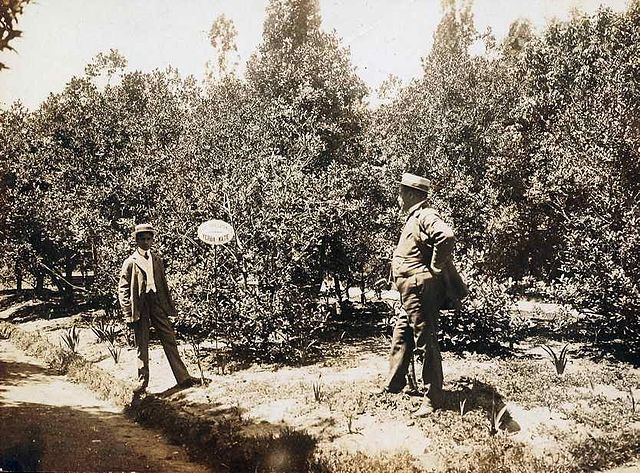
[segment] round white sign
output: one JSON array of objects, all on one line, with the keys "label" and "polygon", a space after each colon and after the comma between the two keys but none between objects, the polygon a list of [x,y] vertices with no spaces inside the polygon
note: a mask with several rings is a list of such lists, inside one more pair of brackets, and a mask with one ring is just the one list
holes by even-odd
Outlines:
[{"label": "round white sign", "polygon": [[198,228],[197,232],[199,239],[208,244],[213,245],[222,245],[227,243],[233,239],[235,233],[231,225],[221,220],[210,220],[201,224]]}]

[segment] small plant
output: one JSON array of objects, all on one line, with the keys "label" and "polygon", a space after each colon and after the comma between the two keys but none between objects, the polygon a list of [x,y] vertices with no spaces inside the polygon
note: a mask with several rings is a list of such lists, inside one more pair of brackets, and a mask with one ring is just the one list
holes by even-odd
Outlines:
[{"label": "small plant", "polygon": [[[202,363],[204,356],[200,343],[194,338],[190,338],[189,342],[193,350],[196,360],[200,376],[201,383],[204,387],[206,384],[206,377],[205,379]],[[224,374],[225,368],[224,364],[217,363],[218,373],[219,374]]]},{"label": "small plant", "polygon": [[9,327],[7,326],[3,326],[1,327],[0,328],[0,339],[6,339],[10,338],[12,331],[13,330]]},{"label": "small plant", "polygon": [[556,371],[557,375],[562,375],[564,372],[567,364],[568,358],[568,348],[569,344],[566,344],[561,351],[559,356],[555,353],[553,349],[547,345],[540,346],[548,353],[552,360],[554,364]]},{"label": "small plant", "polygon": [[345,417],[347,424],[347,430],[349,434],[359,433],[355,428],[354,430],[353,422],[358,416],[360,414],[364,413],[364,407],[362,404],[362,394],[361,392],[359,398],[351,398],[344,402],[343,400],[342,412]]},{"label": "small plant", "polygon": [[465,408],[467,399],[466,398],[464,399],[459,401],[459,411],[461,416],[464,416],[465,412]]},{"label": "small plant", "polygon": [[80,338],[80,334],[75,325],[67,330],[62,336],[62,341],[66,346],[71,353],[76,353],[79,344]]},{"label": "small plant", "polygon": [[492,407],[489,420],[490,424],[489,431],[491,435],[497,434],[500,430],[503,416],[504,416],[507,410],[507,406],[505,405],[498,411],[496,411],[495,392],[492,398]]},{"label": "small plant", "polygon": [[631,404],[631,414],[634,415],[636,411],[636,400],[631,385],[628,386],[629,393],[629,397]]},{"label": "small plant", "polygon": [[100,342],[106,342],[112,344],[114,344],[118,336],[119,332],[114,325],[108,324],[102,319],[98,319],[95,325],[90,326],[92,331]]},{"label": "small plant", "polygon": [[91,325],[91,329],[94,334],[99,341],[102,341],[105,328],[106,328],[106,323],[104,319],[95,319],[93,324]]},{"label": "small plant", "polygon": [[119,334],[119,332],[117,328],[113,325],[108,325],[105,330],[105,341],[109,343],[114,344],[116,341]]},{"label": "small plant", "polygon": [[312,383],[312,388],[315,402],[319,403],[323,401],[324,396],[322,384],[320,379],[322,375],[318,375],[318,380]]},{"label": "small plant", "polygon": [[[217,374],[224,375],[231,372],[228,370],[229,362],[229,356],[225,353],[221,351],[217,351],[214,356],[214,361],[216,369]],[[204,379],[204,376],[201,371],[202,378]]]},{"label": "small plant", "polygon": [[112,343],[110,343],[107,348],[111,356],[115,363],[116,364],[120,363],[119,362],[121,352],[121,348]]},{"label": "small plant", "polygon": [[360,391],[356,402],[356,410],[355,408],[356,413],[360,415],[365,413],[366,401],[363,391]]},{"label": "small plant", "polygon": [[350,434],[354,433],[353,428],[353,421],[355,416],[355,412],[354,411],[350,411],[344,414],[347,420],[347,426],[349,435]]},{"label": "small plant", "polygon": [[67,373],[69,366],[73,360],[73,354],[68,351],[64,350],[56,350],[52,356],[48,361],[48,366],[52,369],[57,373],[63,375]]}]

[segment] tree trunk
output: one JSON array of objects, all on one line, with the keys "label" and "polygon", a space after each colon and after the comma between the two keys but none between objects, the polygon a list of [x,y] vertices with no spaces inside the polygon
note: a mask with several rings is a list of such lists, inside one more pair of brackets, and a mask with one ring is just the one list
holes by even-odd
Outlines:
[{"label": "tree trunk", "polygon": [[334,284],[334,290],[337,300],[337,301],[340,305],[342,302],[342,297],[340,281],[340,276],[335,273],[333,274]]},{"label": "tree trunk", "polygon": [[365,277],[363,273],[361,276],[360,282],[361,296],[361,302],[362,304],[366,304],[366,296],[365,292],[366,288],[365,283]]},{"label": "tree trunk", "polygon": [[23,276],[22,269],[19,263],[17,261],[15,264],[14,270],[16,285],[16,289],[17,293],[21,293],[22,291]]},{"label": "tree trunk", "polygon": [[66,280],[73,284],[72,278],[73,272],[75,268],[75,263],[73,260],[69,260],[65,266],[65,276]]},{"label": "tree trunk", "polygon": [[35,289],[36,293],[42,293],[44,289],[44,283],[45,275],[43,272],[39,271],[35,274],[36,280],[36,285]]},{"label": "tree trunk", "polygon": [[62,287],[64,302],[70,305],[73,301],[74,291],[72,285],[74,284],[72,279],[73,271],[75,267],[75,263],[73,259],[72,259],[67,262],[65,267],[65,271],[64,275],[66,280],[69,284],[63,284]]}]

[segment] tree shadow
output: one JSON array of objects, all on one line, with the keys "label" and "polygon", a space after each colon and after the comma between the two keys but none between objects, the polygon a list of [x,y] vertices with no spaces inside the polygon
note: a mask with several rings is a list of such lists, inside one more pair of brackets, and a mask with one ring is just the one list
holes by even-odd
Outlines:
[{"label": "tree shadow", "polygon": [[[156,452],[154,460],[143,447],[150,441],[141,439],[143,435],[156,439],[152,433],[146,432],[127,420],[123,415],[90,403],[84,404],[82,400],[75,401],[64,396],[51,398],[41,392],[39,386],[59,382],[59,377],[51,379],[52,371],[35,364],[13,361],[1,361],[0,366],[0,424],[1,428],[0,447],[0,471],[140,471],[145,470],[168,471],[168,463]],[[9,394],[13,387],[23,387]],[[57,389],[55,385],[44,389]],[[59,405],[66,402],[78,404]],[[166,448],[154,451],[165,452]]]},{"label": "tree shadow", "polygon": [[[132,444],[135,436],[140,443],[140,432],[136,433],[138,426],[128,424],[123,431],[124,418],[117,414],[99,411],[92,408],[83,409],[65,406],[21,402],[3,406],[0,410],[0,423],[2,427],[2,440],[0,444],[0,471],[141,471],[150,469],[154,471],[167,471],[168,463],[160,464],[139,447],[135,448]],[[147,432],[148,437],[154,437],[153,433]]]},{"label": "tree shadow", "polygon": [[[479,410],[483,411],[488,419],[498,414],[506,404],[503,396],[499,394],[494,386],[472,378],[463,377],[453,382],[456,388],[453,390],[444,390],[442,402],[439,408],[458,412],[462,414],[474,410]],[[500,427],[508,432],[512,433],[522,430],[520,426],[507,409],[501,419]]]},{"label": "tree shadow", "polygon": [[634,368],[640,367],[640,352],[633,348],[632,344],[619,340],[603,341],[596,343],[586,344],[581,347],[580,354],[589,358],[597,362],[607,360],[627,363],[631,364]]},{"label": "tree shadow", "polygon": [[7,310],[8,314],[3,315],[3,319],[17,323],[26,322],[39,319],[54,319],[71,316],[81,313],[94,308],[94,307],[83,298],[79,297],[72,299],[67,298],[65,294],[46,288],[41,291],[37,291],[33,289],[25,289],[19,292],[12,289],[7,289],[0,291],[0,312]]},{"label": "tree shadow", "polygon": [[139,423],[160,429],[172,442],[186,446],[193,459],[210,465],[217,471],[249,472],[264,471],[275,471],[296,473],[307,471],[317,441],[307,433],[295,430],[285,425],[274,424],[267,422],[254,422],[245,415],[247,411],[236,406],[225,405],[211,401],[207,403],[196,403],[188,401],[185,393],[173,387],[157,395],[150,395],[135,400],[126,410],[127,415]]},{"label": "tree shadow", "polygon": [[39,382],[43,380],[48,376],[57,374],[53,370],[29,363],[17,362],[7,362],[0,359],[0,380],[2,381],[0,385],[0,394],[6,392],[8,387],[24,385],[34,381]]}]

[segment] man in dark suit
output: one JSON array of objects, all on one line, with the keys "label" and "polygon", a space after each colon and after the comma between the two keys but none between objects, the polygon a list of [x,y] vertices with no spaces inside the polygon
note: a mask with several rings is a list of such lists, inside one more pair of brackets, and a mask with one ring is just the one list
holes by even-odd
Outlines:
[{"label": "man in dark suit", "polygon": [[133,233],[137,246],[136,251],[126,259],[121,269],[118,288],[119,301],[127,323],[134,330],[138,361],[138,384],[134,392],[141,394],[149,384],[149,355],[148,350],[150,325],[153,325],[161,341],[164,351],[179,387],[190,387],[199,382],[197,378],[190,376],[178,352],[175,333],[169,318],[177,313],[169,292],[162,260],[158,255],[150,251],[155,232],[154,228],[149,224],[141,224],[136,226]]},{"label": "man in dark suit", "polygon": [[422,360],[421,381],[428,390],[424,405],[414,414],[420,416],[432,412],[434,407],[442,401],[442,391],[443,383],[442,362],[437,336],[439,310],[449,303],[457,303],[466,296],[468,291],[452,262],[452,253],[454,245],[454,235],[452,230],[428,204],[432,188],[429,180],[406,172],[402,177],[398,199],[401,211],[407,213],[406,221],[392,259],[392,267],[395,284],[400,294],[402,308],[395,325],[391,344],[390,369],[384,391],[394,393],[402,391],[407,382],[406,378],[413,355]]}]

